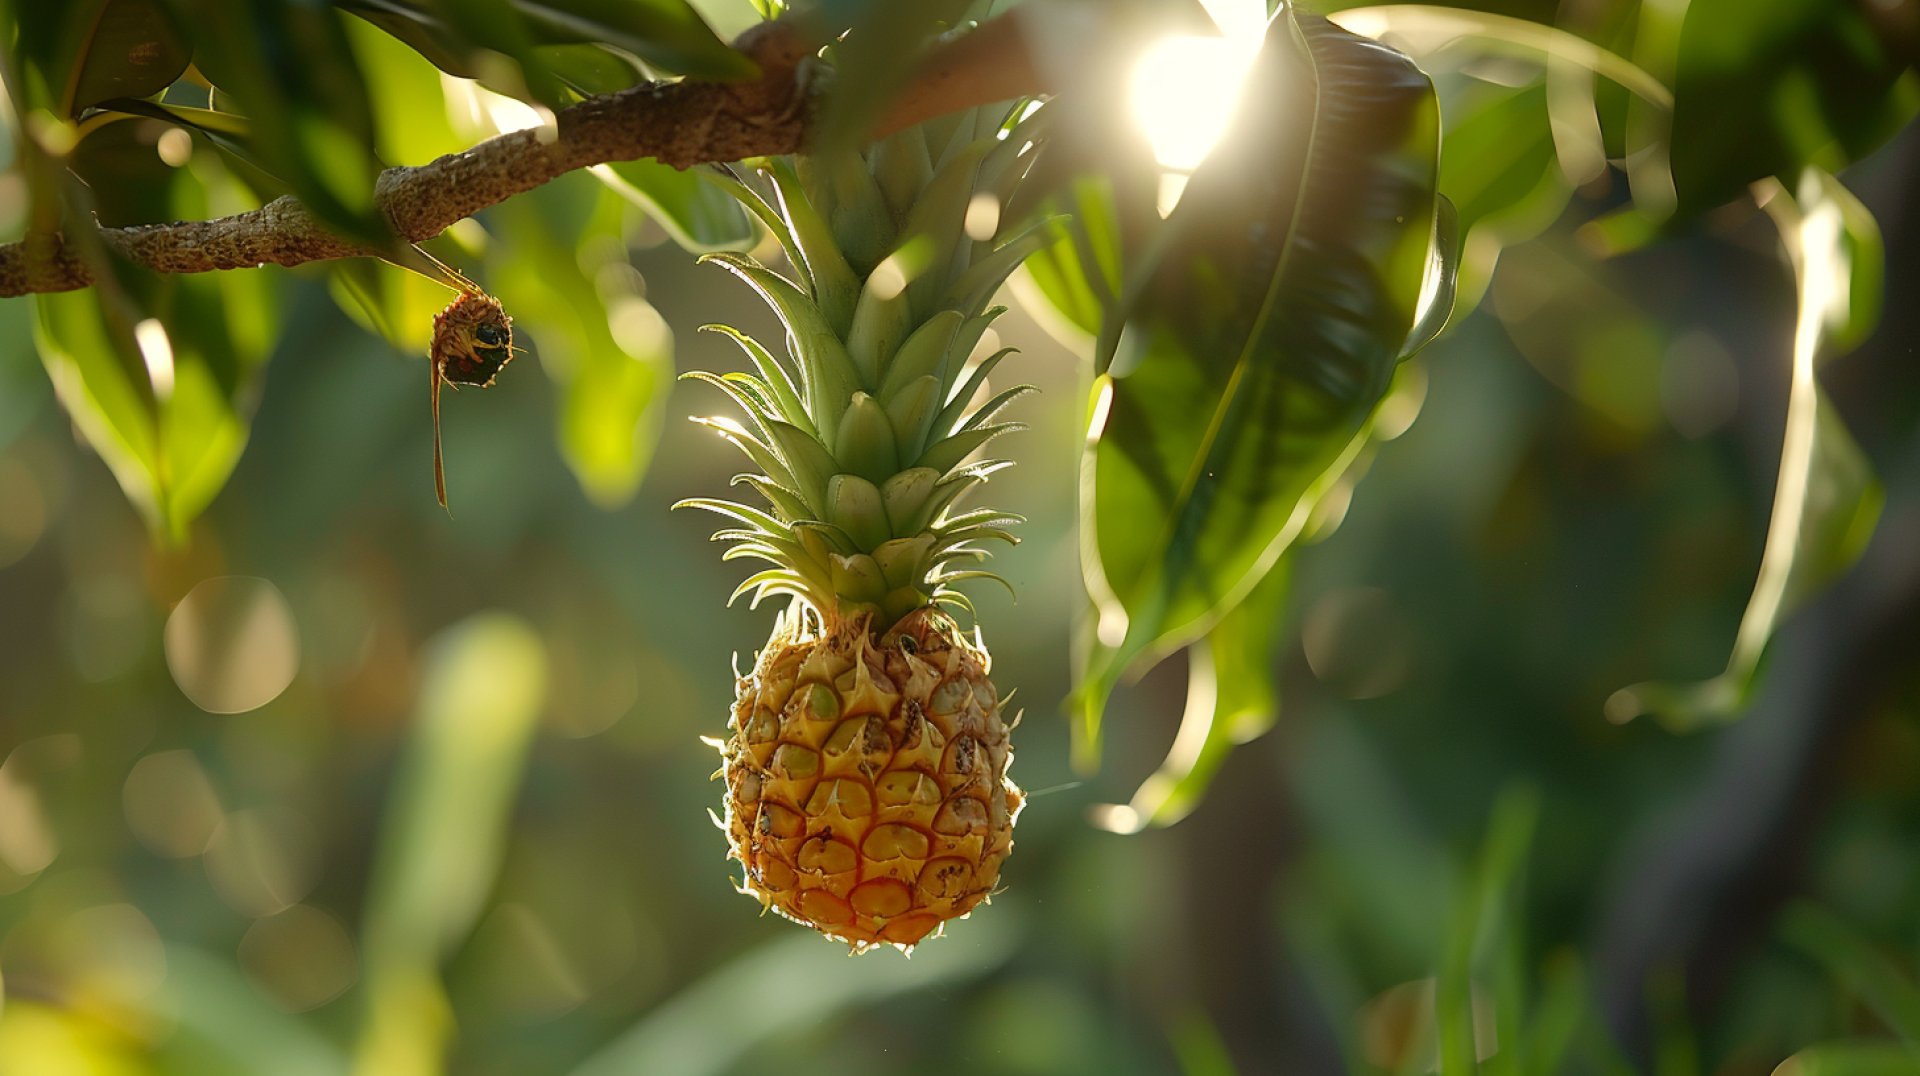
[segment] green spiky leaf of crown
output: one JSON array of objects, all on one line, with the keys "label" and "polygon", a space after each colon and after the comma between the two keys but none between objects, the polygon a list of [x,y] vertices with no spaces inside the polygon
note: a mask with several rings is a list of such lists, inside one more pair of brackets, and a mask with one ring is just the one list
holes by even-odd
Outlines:
[{"label": "green spiky leaf of crown", "polygon": [[1023,426],[997,418],[1029,385],[1009,389],[973,405],[1009,347],[974,363],[969,358],[1002,308],[986,308],[997,288],[1027,255],[1049,241],[1051,221],[1042,220],[976,240],[982,219],[1005,205],[1032,163],[1041,116],[979,110],[897,133],[866,151],[767,161],[757,167],[767,194],[735,173],[714,177],[763,222],[784,250],[795,280],[740,254],[710,254],[766,300],[786,330],[785,361],[759,342],[727,326],[706,326],[738,342],[754,372],[688,374],[722,391],[746,419],[698,418],[743,451],[759,470],[734,479],[759,495],[766,507],[702,497],[681,503],[722,514],[734,523],[713,537],[732,543],[724,559],[758,559],[772,565],[745,580],[733,597],[783,595],[802,600],[829,620],[867,614],[879,631],[914,610],[937,602],[972,609],[953,583],[995,576],[978,568],[991,541],[1012,542],[1016,516],[984,508],[960,511],[960,501],[1010,461],[977,458],[986,444]]}]

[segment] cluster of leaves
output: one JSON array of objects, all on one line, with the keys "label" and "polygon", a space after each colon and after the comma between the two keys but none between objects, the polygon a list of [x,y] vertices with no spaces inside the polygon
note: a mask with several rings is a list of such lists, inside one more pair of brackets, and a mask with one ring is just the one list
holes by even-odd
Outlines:
[{"label": "cluster of leaves", "polygon": [[[667,74],[732,79],[753,74],[751,63],[727,47],[685,0],[425,3],[347,0],[335,5],[255,4],[231,0],[92,0],[76,4],[17,4],[18,31],[6,69],[18,167],[32,195],[25,234],[63,232],[88,260],[99,285],[83,293],[37,297],[39,348],[62,402],[159,537],[176,542],[222,487],[241,451],[267,360],[285,329],[286,279],[276,270],[165,278],[121,264],[91,236],[90,224],[125,225],[229,215],[290,193],[334,231],[377,248],[394,245],[373,198],[380,169],[457,151],[531,115]],[[659,326],[635,284],[575,255],[584,236],[620,230],[626,202],[653,216],[680,242],[700,250],[746,245],[754,235],[742,211],[696,176],[645,160],[595,169],[604,189],[530,199],[439,245],[444,259],[469,267],[479,254],[562,389],[561,447],[591,496],[607,505],[629,497],[643,472],[672,365],[664,331],[613,333],[608,326]],[[321,269],[348,310],[403,351],[423,355],[435,312],[452,294],[436,283],[368,259]]]},{"label": "cluster of leaves", "polygon": [[[1778,218],[1802,295],[1788,433],[1765,561],[1725,673],[1701,684],[1645,684],[1621,691],[1608,706],[1616,720],[1647,711],[1682,729],[1737,716],[1752,693],[1767,642],[1782,615],[1853,562],[1871,535],[1881,497],[1865,459],[1820,393],[1815,365],[1861,341],[1878,316],[1881,252],[1872,220],[1831,173],[1875,147],[1915,113],[1920,84],[1893,36],[1858,8],[1801,0],[1749,5],[1586,5],[1577,24],[1555,27],[1556,6],[1466,3],[1455,5],[1337,6],[1336,25],[1397,46],[1422,65],[1289,9],[1276,18],[1237,127],[1189,180],[1190,195],[1162,222],[1148,183],[1083,178],[1064,195],[1076,232],[1028,262],[1026,281],[1093,344],[1096,364],[1081,511],[1087,584],[1094,603],[1077,706],[1086,758],[1093,758],[1104,704],[1115,684],[1186,648],[1190,701],[1175,752],[1113,823],[1122,827],[1174,821],[1190,809],[1224,752],[1274,721],[1273,655],[1285,610],[1288,553],[1337,526],[1351,486],[1377,443],[1405,428],[1393,392],[1396,368],[1442,325],[1479,302],[1501,251],[1573,216],[1590,248],[1618,253],[1695,225],[1705,212],[1754,191]],[[1630,200],[1596,194],[1624,178]]]}]

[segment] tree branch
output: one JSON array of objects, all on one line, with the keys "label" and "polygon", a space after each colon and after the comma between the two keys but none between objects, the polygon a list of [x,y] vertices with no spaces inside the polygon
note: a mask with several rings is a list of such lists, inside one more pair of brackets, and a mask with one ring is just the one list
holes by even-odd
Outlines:
[{"label": "tree branch", "polygon": [[[414,243],[430,240],[458,221],[584,166],[651,157],[676,167],[798,152],[805,141],[811,108],[799,69],[818,44],[791,23],[775,22],[753,27],[734,46],[759,64],[763,75],[750,83],[689,81],[645,84],[580,102],[560,112],[552,126],[507,133],[421,166],[388,168],[377,180],[374,199],[400,239]],[[98,229],[103,244],[135,265],[160,273],[190,273],[370,256],[375,252],[331,233],[296,199],[285,195],[256,210],[218,219]],[[878,135],[967,107],[1039,92],[1043,87],[1012,16],[1002,16],[935,51],[889,112]],[[0,246],[0,296],[75,290],[91,285],[93,274],[76,245],[60,234],[43,234]]]}]

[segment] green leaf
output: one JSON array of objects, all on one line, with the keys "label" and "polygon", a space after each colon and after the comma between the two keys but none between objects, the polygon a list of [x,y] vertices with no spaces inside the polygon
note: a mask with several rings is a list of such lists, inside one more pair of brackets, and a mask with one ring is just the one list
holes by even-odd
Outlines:
[{"label": "green leaf", "polygon": [[401,42],[359,19],[343,20],[347,39],[366,79],[366,87],[375,122],[374,146],[382,162],[391,165],[416,165],[468,148],[468,141],[457,134],[449,120],[440,72],[427,60]]},{"label": "green leaf", "polygon": [[698,253],[724,249],[743,250],[751,246],[756,233],[745,211],[734,197],[695,170],[683,171],[650,159],[599,165],[590,170],[611,189],[639,207],[662,226],[683,249]]},{"label": "green leaf", "polygon": [[472,928],[492,892],[529,744],[546,700],[547,660],[541,639],[527,623],[503,613],[485,613],[457,624],[431,642],[416,718],[381,823],[367,899],[363,944],[367,1019],[358,1048],[362,1071],[435,1071],[449,1026],[437,969]]},{"label": "green leaf", "polygon": [[630,501],[650,463],[674,375],[673,338],[660,314],[644,299],[619,247],[602,254],[612,262],[582,265],[580,239],[587,234],[619,234],[622,205],[616,197],[583,176],[550,185],[497,208],[489,218],[498,232],[488,260],[491,280],[549,377],[559,386],[559,443],[563,456],[590,499],[608,509]]},{"label": "green leaf", "polygon": [[[551,105],[566,103],[553,92],[561,84],[583,95],[628,86],[639,73],[620,61],[617,53],[596,46],[610,46],[675,73],[713,79],[741,79],[755,74],[752,63],[722,42],[684,0],[335,0],[333,4],[386,31],[452,75],[481,78],[493,88],[523,96],[530,87],[535,98]],[[487,52],[503,53],[519,63],[524,82],[520,87],[500,84],[484,60]],[[595,46],[593,56],[571,46]]]},{"label": "green leaf", "polygon": [[259,4],[241,0],[172,0],[181,18],[192,18],[197,34],[196,64],[251,122],[252,142],[267,172],[285,181],[316,216],[348,238],[375,244],[391,239],[391,228],[373,202],[375,182],[382,165],[375,152],[376,127],[364,75],[345,34],[343,19],[330,7],[311,4]]},{"label": "green leaf", "polygon": [[[42,359],[63,405],[158,538],[176,543],[224,485],[245,444],[261,372],[278,335],[280,301],[277,274],[265,270],[169,277],[116,266],[87,291],[36,296],[36,337]],[[166,197],[164,219],[195,218],[239,210],[247,204],[236,183],[210,156],[187,170],[159,170],[177,181],[150,185]]]},{"label": "green leaf", "polygon": [[1894,39],[1877,29],[1862,6],[1818,0],[1694,0],[1686,6],[1675,58],[1673,127],[1668,142],[1676,208],[1682,217],[1712,208],[1741,195],[1752,181],[1776,175],[1790,180],[1808,165],[1834,171],[1875,149],[1910,119],[1920,104],[1920,79],[1896,51]]},{"label": "green leaf", "polygon": [[1110,372],[1096,381],[1081,505],[1088,585],[1097,605],[1098,625],[1078,692],[1083,763],[1096,751],[1101,711],[1116,681],[1131,665],[1189,642],[1250,591],[1306,523],[1302,500],[1344,456],[1386,391],[1417,319],[1435,225],[1438,119],[1432,85],[1407,58],[1291,8],[1275,22],[1246,100],[1255,102],[1192,181],[1167,228],[1177,229],[1136,300]]},{"label": "green leaf", "polygon": [[1475,1073],[1478,1048],[1472,997],[1476,957],[1513,945],[1516,892],[1541,809],[1537,790],[1518,784],[1504,790],[1495,803],[1484,842],[1472,873],[1455,900],[1436,984],[1435,1017],[1439,1032],[1440,1076]]},{"label": "green leaf", "polygon": [[1675,729],[1686,730],[1739,717],[1751,699],[1769,642],[1786,614],[1838,577],[1857,560],[1872,535],[1885,494],[1868,461],[1826,399],[1816,376],[1819,364],[1863,339],[1877,320],[1883,286],[1884,250],[1872,215],[1830,174],[1809,168],[1793,196],[1776,185],[1765,204],[1781,230],[1794,266],[1799,299],[1785,434],[1772,511],[1758,576],[1723,673],[1696,683],[1642,683],[1618,691],[1606,703],[1608,717],[1619,722],[1650,712]]},{"label": "green leaf", "polygon": [[1456,205],[1464,246],[1464,261],[1460,271],[1461,313],[1477,305],[1489,282],[1501,249],[1537,236],[1562,215],[1573,190],[1558,162],[1552,136],[1544,81],[1513,88],[1477,82],[1447,102],[1439,189]]},{"label": "green leaf", "polygon": [[836,78],[809,134],[816,146],[826,150],[846,150],[866,142],[865,136],[881,118],[900,86],[904,84],[934,33],[951,27],[968,12],[971,0],[922,0],[916,3],[864,0],[858,3],[829,3],[821,13],[834,24],[835,42],[832,53]]},{"label": "green leaf", "polygon": [[60,116],[77,116],[86,108],[112,97],[143,97],[160,92],[175,81],[188,66],[192,51],[161,0],[69,0],[59,3],[26,3],[18,6],[18,47],[23,60],[38,70]]}]

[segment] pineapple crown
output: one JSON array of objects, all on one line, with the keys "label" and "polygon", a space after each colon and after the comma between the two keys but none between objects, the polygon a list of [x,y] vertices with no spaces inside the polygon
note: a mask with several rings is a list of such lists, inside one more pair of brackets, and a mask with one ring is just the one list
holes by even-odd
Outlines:
[{"label": "pineapple crown", "polygon": [[743,581],[733,597],[785,595],[809,605],[827,621],[868,614],[876,631],[931,603],[972,608],[953,583],[972,578],[1001,578],[978,568],[988,541],[1016,542],[1009,529],[1020,517],[984,508],[958,512],[959,501],[1011,461],[975,458],[980,448],[1023,425],[995,418],[1031,386],[1012,387],[974,406],[988,378],[1012,348],[969,362],[989,326],[1006,308],[985,306],[1020,261],[1053,238],[1049,218],[1003,229],[1001,212],[1032,165],[1043,116],[1023,106],[1007,114],[976,110],[902,131],[869,148],[755,162],[759,187],[732,170],[709,175],[762,221],[786,254],[793,280],[740,253],[708,255],[752,287],[776,313],[787,334],[784,362],[754,338],[724,325],[705,326],[738,342],[755,372],[687,374],[726,393],[746,419],[697,418],[743,451],[761,471],[735,477],[766,501],[766,508],[704,497],[681,503],[725,515],[736,524],[713,535],[732,544],[724,559],[754,558],[773,565]]}]

